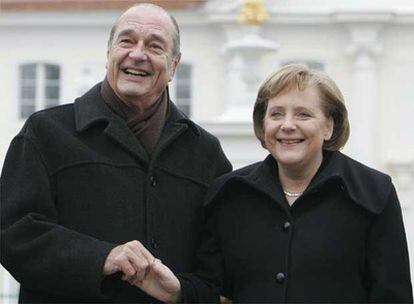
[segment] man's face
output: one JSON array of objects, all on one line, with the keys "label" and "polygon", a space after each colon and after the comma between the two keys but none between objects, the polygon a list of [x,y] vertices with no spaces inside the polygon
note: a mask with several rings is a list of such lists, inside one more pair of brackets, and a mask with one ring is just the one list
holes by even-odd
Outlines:
[{"label": "man's face", "polygon": [[173,57],[173,39],[175,31],[174,25],[168,15],[157,9],[145,7],[135,7],[130,9],[122,15],[118,21],[112,44],[109,48],[107,59],[107,78],[110,85],[120,99],[130,106],[135,107],[141,110],[145,110],[155,102],[174,75],[176,67],[179,61],[179,56]]}]

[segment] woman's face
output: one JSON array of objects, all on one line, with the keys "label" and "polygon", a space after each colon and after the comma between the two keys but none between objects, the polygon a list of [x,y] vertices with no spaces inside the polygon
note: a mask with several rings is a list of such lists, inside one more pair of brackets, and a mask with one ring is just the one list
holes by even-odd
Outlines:
[{"label": "woman's face", "polygon": [[322,107],[322,103],[319,96],[318,89],[314,87],[309,87],[302,91],[295,89],[289,90],[269,99],[264,121],[264,137],[266,147],[282,168],[293,170],[299,170],[313,168],[317,169],[322,161],[322,148],[324,141],[331,137],[333,129],[333,119],[325,117]]}]

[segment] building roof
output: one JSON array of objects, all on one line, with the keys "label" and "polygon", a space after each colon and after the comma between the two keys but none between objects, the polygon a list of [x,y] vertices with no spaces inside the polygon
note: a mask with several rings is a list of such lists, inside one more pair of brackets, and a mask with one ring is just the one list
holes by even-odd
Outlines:
[{"label": "building roof", "polygon": [[0,10],[16,10],[14,11],[23,10],[53,10],[76,9],[82,10],[97,9],[124,9],[134,4],[147,2],[155,4],[167,9],[185,9],[194,8],[200,6],[206,2],[206,0],[30,0],[0,0]]}]

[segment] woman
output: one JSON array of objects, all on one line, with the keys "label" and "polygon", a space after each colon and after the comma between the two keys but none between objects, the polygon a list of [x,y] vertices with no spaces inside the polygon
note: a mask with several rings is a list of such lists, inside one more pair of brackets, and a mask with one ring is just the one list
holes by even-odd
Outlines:
[{"label": "woman", "polygon": [[206,302],[217,301],[219,292],[235,302],[413,302],[406,240],[398,198],[389,176],[361,164],[338,151],[345,145],[349,135],[349,124],[342,94],[335,84],[326,74],[298,65],[288,65],[273,74],[261,85],[254,108],[253,118],[255,134],[270,154],[263,162],[251,165],[219,178],[210,190],[207,199],[208,222],[199,256],[199,269],[195,274],[180,275],[178,280],[158,261],[154,262],[146,280],[134,283],[162,300],[174,301],[180,298],[186,302]]}]

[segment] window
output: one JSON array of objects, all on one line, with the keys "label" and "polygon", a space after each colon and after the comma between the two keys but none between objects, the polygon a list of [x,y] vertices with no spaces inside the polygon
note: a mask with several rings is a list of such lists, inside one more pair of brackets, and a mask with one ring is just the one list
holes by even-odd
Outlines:
[{"label": "window", "polygon": [[36,111],[46,108],[58,105],[60,97],[60,67],[56,65],[39,63],[33,64],[25,64],[20,66],[20,118],[26,118]]},{"label": "window", "polygon": [[191,86],[192,76],[192,67],[190,64],[182,63],[177,68],[175,79],[174,93],[176,93],[172,95],[175,97],[174,100],[179,109],[183,111],[186,115],[190,116],[191,110],[192,84]]},{"label": "window", "polygon": [[324,71],[325,68],[324,63],[320,62],[321,61],[303,60],[287,60],[289,61],[282,62],[282,67],[283,65],[292,64],[302,64],[307,66],[308,68],[317,70]]}]

